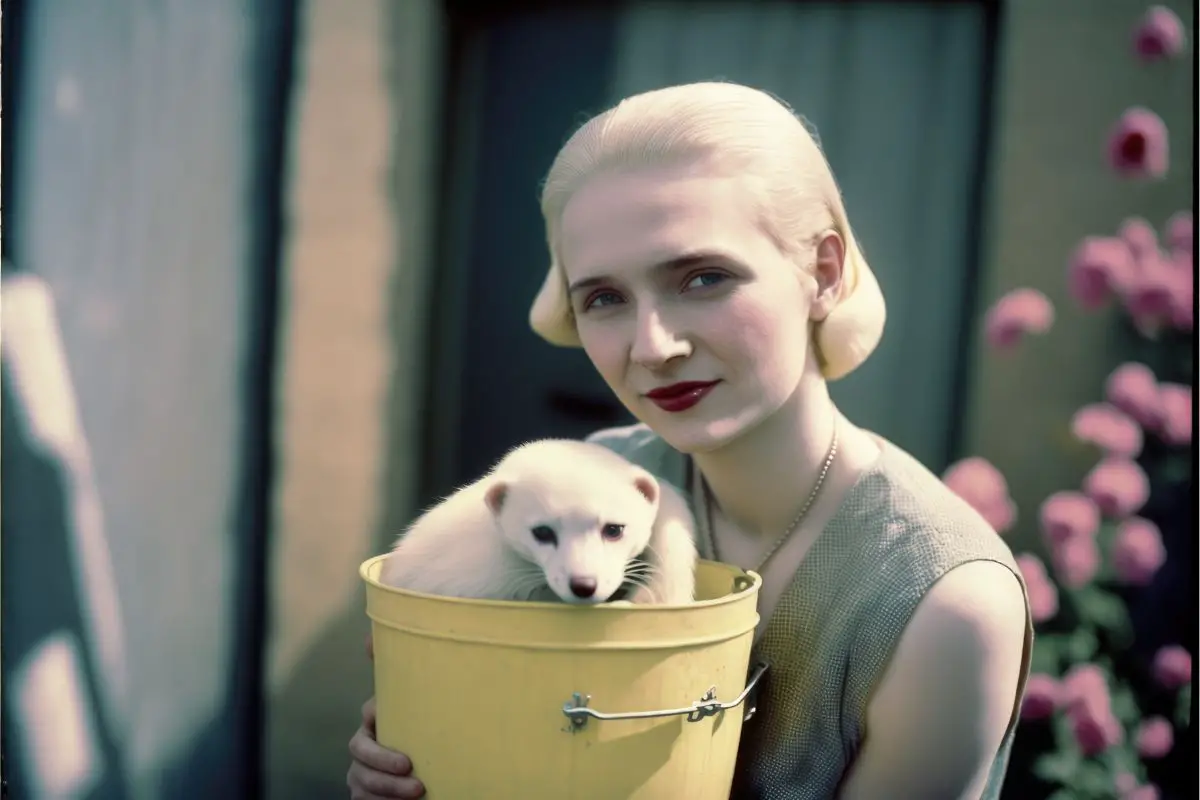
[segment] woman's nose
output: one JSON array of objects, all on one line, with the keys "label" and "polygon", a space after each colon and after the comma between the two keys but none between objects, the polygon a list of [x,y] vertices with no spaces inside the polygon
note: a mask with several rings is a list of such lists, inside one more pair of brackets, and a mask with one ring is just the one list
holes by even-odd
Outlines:
[{"label": "woman's nose", "polygon": [[658,312],[647,312],[639,317],[630,356],[633,361],[649,368],[655,368],[674,358],[687,355],[689,351],[689,346],[685,338],[666,324]]}]

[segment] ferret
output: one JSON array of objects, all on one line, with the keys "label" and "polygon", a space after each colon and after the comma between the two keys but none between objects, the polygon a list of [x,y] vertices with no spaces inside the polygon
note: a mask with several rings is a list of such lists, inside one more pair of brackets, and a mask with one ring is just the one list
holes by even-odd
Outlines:
[{"label": "ferret", "polygon": [[636,604],[684,604],[694,600],[696,559],[695,519],[679,491],[602,445],[573,440],[545,439],[526,443],[508,452],[485,477],[461,488],[423,514],[407,528],[384,561],[379,580],[386,585],[443,596],[501,600],[529,600],[583,604],[624,601]]}]

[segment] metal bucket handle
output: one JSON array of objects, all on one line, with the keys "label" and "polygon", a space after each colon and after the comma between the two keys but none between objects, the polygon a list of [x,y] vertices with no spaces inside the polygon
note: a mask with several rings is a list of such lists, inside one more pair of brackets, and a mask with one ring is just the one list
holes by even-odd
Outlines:
[{"label": "metal bucket handle", "polygon": [[[687,708],[619,713],[605,713],[586,707],[592,696],[574,693],[571,701],[564,704],[563,713],[570,721],[563,731],[575,733],[585,728],[589,717],[601,720],[618,720],[641,719],[686,715],[687,721],[696,722],[724,711],[739,707],[752,692],[769,667],[766,662],[758,662],[751,673],[744,690],[734,700],[724,703],[716,700],[716,687],[712,686],[700,699]],[[755,713],[756,707],[752,700],[743,716],[743,721],[749,720]]]}]

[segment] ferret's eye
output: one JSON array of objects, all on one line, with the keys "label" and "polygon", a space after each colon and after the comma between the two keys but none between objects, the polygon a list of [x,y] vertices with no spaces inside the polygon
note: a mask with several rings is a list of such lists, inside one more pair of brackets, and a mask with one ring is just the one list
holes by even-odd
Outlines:
[{"label": "ferret's eye", "polygon": [[531,529],[531,533],[535,541],[542,544],[556,544],[557,540],[556,533],[551,527],[544,525],[539,525]]},{"label": "ferret's eye", "polygon": [[613,541],[618,540],[623,536],[624,525],[615,523],[607,523],[602,530],[602,534],[605,539]]}]

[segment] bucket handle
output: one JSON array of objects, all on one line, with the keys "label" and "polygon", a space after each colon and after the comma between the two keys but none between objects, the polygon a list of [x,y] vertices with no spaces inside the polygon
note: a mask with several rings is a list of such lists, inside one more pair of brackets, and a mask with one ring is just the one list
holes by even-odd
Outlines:
[{"label": "bucket handle", "polygon": [[[569,719],[569,724],[563,731],[575,733],[585,728],[589,717],[601,720],[618,720],[641,719],[686,715],[687,721],[696,722],[724,711],[738,707],[748,698],[769,666],[764,662],[759,662],[751,673],[745,688],[734,700],[724,703],[716,701],[716,686],[711,686],[702,697],[688,708],[618,713],[605,713],[586,707],[592,696],[574,693],[571,701],[564,704],[562,713]],[[743,721],[749,720],[757,710],[752,701],[744,712]]]}]

